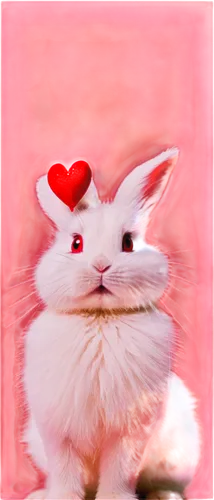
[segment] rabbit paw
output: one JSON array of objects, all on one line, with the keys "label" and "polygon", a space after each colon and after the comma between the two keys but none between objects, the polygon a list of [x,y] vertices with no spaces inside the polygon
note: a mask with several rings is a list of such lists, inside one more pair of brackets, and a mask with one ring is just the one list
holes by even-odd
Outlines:
[{"label": "rabbit paw", "polygon": [[156,491],[149,493],[146,497],[147,500],[183,500],[183,498],[179,493],[171,491],[157,490],[159,491]]}]

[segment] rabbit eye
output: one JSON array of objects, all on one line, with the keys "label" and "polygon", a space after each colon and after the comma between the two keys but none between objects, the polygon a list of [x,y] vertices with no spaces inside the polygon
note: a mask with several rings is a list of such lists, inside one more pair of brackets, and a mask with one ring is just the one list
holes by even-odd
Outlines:
[{"label": "rabbit eye", "polygon": [[135,242],[134,236],[133,233],[125,233],[123,236],[122,248],[123,252],[134,252],[136,243]]},{"label": "rabbit eye", "polygon": [[75,235],[72,242],[71,249],[72,253],[81,253],[83,250],[83,239],[81,235],[77,234],[78,235]]},{"label": "rabbit eye", "polygon": [[137,244],[141,241],[141,237],[139,233],[136,231],[132,231],[134,232],[126,233],[123,236],[122,247],[122,251],[125,252],[135,252],[136,250]]}]

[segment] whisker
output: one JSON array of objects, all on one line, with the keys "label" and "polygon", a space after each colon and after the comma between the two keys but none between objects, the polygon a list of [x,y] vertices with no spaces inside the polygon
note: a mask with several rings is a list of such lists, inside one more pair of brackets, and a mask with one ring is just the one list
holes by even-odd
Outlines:
[{"label": "whisker", "polygon": [[[180,288],[177,286],[171,281],[169,281],[168,286],[169,290],[175,290],[185,294],[187,290],[187,288]],[[156,282],[148,280],[145,280],[148,286],[154,290],[156,290],[156,285],[160,284],[158,282],[158,281]],[[167,287],[166,288],[167,290]]]},{"label": "whisker", "polygon": [[[186,314],[186,313],[183,312],[183,309],[182,311],[182,315],[187,321],[190,327],[192,327],[192,321],[190,319]],[[177,307],[177,302],[170,296],[172,295],[168,296],[167,297],[167,301],[168,299],[171,300]]]},{"label": "whisker", "polygon": [[29,283],[33,284],[31,283],[35,283],[35,281],[32,277],[32,279],[26,280],[19,283],[17,283],[13,285],[9,285],[7,291],[6,289],[5,293],[8,293],[15,288],[16,288],[25,284]]},{"label": "whisker", "polygon": [[[71,255],[63,254],[57,252],[57,255],[62,256],[60,257],[66,258],[70,260],[75,260]],[[61,262],[63,261],[58,261]]]},{"label": "whisker", "polygon": [[36,295],[37,291],[36,293],[36,290],[23,297],[19,299],[13,303],[9,305],[7,309],[11,309],[9,308],[13,307],[27,299],[33,295]]},{"label": "whisker", "polygon": [[[137,297],[135,296],[133,292],[131,292],[133,297],[134,297],[136,306],[137,308],[139,305],[137,299]],[[134,286],[133,286],[129,284],[128,287],[129,288],[133,290],[134,290],[135,293],[137,291]]]},{"label": "whisker", "polygon": [[197,285],[196,281],[195,283],[186,279],[179,275],[175,274],[174,274],[170,272],[169,275],[170,276],[171,276],[179,280],[191,285],[195,286]]},{"label": "whisker", "polygon": [[[172,341],[175,346],[176,344],[176,349],[178,349],[182,348],[181,347],[181,342],[178,337],[177,339],[175,336]],[[163,320],[161,316],[161,314],[157,307],[156,308],[155,304],[150,301],[149,302],[153,310],[157,310],[156,311],[160,317],[160,320],[161,318],[163,323]],[[179,351],[177,350],[176,353],[176,357],[181,357]],[[169,309],[168,311],[170,315],[171,317],[172,315],[172,314]],[[174,316],[174,318],[176,322],[176,318]],[[174,353],[172,353],[173,355],[174,357]]]},{"label": "whisker", "polygon": [[20,268],[12,272],[12,276],[14,274],[19,274],[23,272],[27,272],[26,271],[35,269],[35,266],[25,266],[27,267]]},{"label": "whisker", "polygon": [[171,316],[176,324],[179,325],[180,329],[185,332],[188,337],[189,335],[189,333],[184,327],[178,320],[177,317],[176,319],[173,313],[168,307],[165,302],[163,303],[162,301],[163,308],[166,309],[167,313]]},{"label": "whisker", "polygon": [[[15,305],[20,302],[21,302],[25,299],[29,298],[30,296],[34,294],[37,296],[39,296],[39,294],[36,288],[36,285],[34,280],[26,280],[26,281],[19,284],[14,285],[14,288],[22,285],[23,284],[27,283],[31,283],[31,287],[34,287],[34,291],[31,293],[23,297],[12,304],[11,303],[11,307]],[[43,288],[51,287],[52,284],[62,279],[62,276],[60,276],[50,282],[43,285]],[[11,291],[13,290],[8,290],[5,293],[5,294]],[[33,286],[32,284],[33,282]],[[11,288],[13,289],[13,287]]]},{"label": "whisker", "polygon": [[[76,259],[69,254],[65,254],[57,253],[57,255],[62,257],[65,258],[66,258],[71,261],[75,261],[75,265],[79,265],[80,264],[77,259]],[[63,261],[56,261],[55,259],[55,262],[60,263],[62,263],[63,265]],[[81,264],[85,264],[87,263],[82,261]]]},{"label": "whisker", "polygon": [[[163,301],[163,299],[160,299],[161,302],[162,300],[163,305],[167,310],[169,313],[179,325],[185,332],[188,336],[190,336],[188,331],[185,328],[178,320],[173,314],[172,312]],[[188,321],[190,325],[191,323],[189,319],[185,314],[178,304],[165,292],[166,296],[176,304]],[[161,315],[157,308],[147,297],[147,301],[149,302],[151,308],[156,311],[159,315],[161,318]]]},{"label": "whisker", "polygon": [[179,266],[193,270],[194,270],[196,269],[192,266],[190,266],[185,263],[176,261],[172,261],[171,259],[168,259],[169,264],[171,264]]},{"label": "whisker", "polygon": [[[14,325],[18,323],[23,319],[28,316],[29,313],[35,309],[39,307],[40,303],[40,302],[36,304],[30,308],[22,315],[15,319],[15,321],[14,321],[8,325],[4,325],[3,323],[4,328],[7,329]],[[42,305],[42,302],[41,303]]]},{"label": "whisker", "polygon": [[[177,287],[174,283],[170,282],[169,282],[168,286],[168,290],[172,291],[173,290],[177,291],[184,294],[188,293],[189,289],[185,287],[186,288],[181,288]],[[167,295],[168,297],[168,292]],[[171,298],[171,295],[170,296]]]},{"label": "whisker", "polygon": [[181,250],[171,251],[171,249],[169,253],[173,255],[176,254],[189,253],[193,254],[194,252],[193,250],[189,249],[184,249],[186,250]]},{"label": "whisker", "polygon": [[55,306],[56,308],[59,307],[60,301],[64,298],[64,294],[71,288],[69,287],[64,284],[63,283],[60,287],[51,294],[51,298],[52,296],[53,298],[56,293],[58,294],[61,289],[63,292],[57,299]]},{"label": "whisker", "polygon": [[[149,305],[154,312],[158,313],[158,314],[163,322],[163,319],[161,318],[161,314],[157,307],[155,305],[146,295],[144,290],[143,287],[140,287],[138,291],[136,288],[136,291],[141,292],[143,292],[146,300]],[[168,313],[169,311],[170,315],[174,317],[175,321],[177,321],[177,320],[173,315],[169,309],[168,308]]]}]

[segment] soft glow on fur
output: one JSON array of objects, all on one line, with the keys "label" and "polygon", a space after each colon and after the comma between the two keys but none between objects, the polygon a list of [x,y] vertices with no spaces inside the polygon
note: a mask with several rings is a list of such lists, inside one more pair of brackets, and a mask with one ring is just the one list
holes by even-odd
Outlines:
[{"label": "soft glow on fur", "polygon": [[[173,331],[171,319],[156,309],[156,303],[166,289],[168,278],[168,266],[166,257],[157,249],[147,244],[145,240],[145,232],[151,213],[164,191],[171,171],[177,157],[177,149],[172,149],[133,170],[122,183],[111,203],[101,204],[93,182],[78,208],[72,213],[52,193],[44,176],[37,184],[37,193],[42,208],[58,227],[54,244],[42,258],[36,270],[35,278],[38,291],[46,305],[46,310],[33,322],[27,336],[26,351],[25,385],[31,411],[31,416],[26,435],[30,451],[38,465],[48,473],[46,499],[83,499],[85,482],[94,490],[99,477],[97,499],[134,499],[137,476],[144,478],[144,471],[150,482],[159,478],[164,470],[167,477],[184,485],[191,479],[198,461],[199,451],[198,427],[195,421],[193,400],[181,381],[171,373],[171,346]],[[71,243],[75,234],[81,235],[83,239],[83,252],[76,254],[70,253]],[[132,233],[133,252],[122,252],[122,240],[125,232]],[[167,162],[159,175],[155,175],[155,190],[151,186],[152,172],[163,162]]]}]

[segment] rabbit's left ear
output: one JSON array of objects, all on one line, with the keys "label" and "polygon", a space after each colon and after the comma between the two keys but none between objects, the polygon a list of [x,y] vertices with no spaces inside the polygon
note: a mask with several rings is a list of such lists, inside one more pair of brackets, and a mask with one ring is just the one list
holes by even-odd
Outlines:
[{"label": "rabbit's left ear", "polygon": [[38,179],[36,186],[37,197],[41,207],[50,220],[52,220],[58,228],[66,230],[70,223],[72,219],[75,215],[78,210],[87,210],[88,208],[95,207],[99,202],[97,191],[92,179],[87,191],[75,208],[73,212],[71,212],[70,208],[57,197],[54,193],[50,187],[48,181],[46,174]]},{"label": "rabbit's left ear", "polygon": [[134,209],[141,212],[144,217],[145,225],[148,221],[148,218],[161,197],[168,183],[170,176],[177,161],[179,152],[177,148],[172,148],[160,154],[154,158],[144,163],[137,167],[129,174],[127,176],[121,184],[115,196],[115,203],[132,205]]}]

